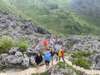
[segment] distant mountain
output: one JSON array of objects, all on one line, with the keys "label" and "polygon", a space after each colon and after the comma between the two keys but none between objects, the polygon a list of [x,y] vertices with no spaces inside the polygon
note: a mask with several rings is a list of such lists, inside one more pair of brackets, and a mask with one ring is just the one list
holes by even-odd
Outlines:
[{"label": "distant mountain", "polygon": [[[33,22],[33,23],[37,23],[35,24],[43,27],[54,33],[59,34],[57,33],[65,35],[70,34],[80,34],[78,35],[85,34],[100,34],[99,25],[97,24],[100,24],[97,20],[98,19],[94,19],[97,17],[95,17],[90,13],[95,13],[94,11],[92,12],[89,10],[88,10],[91,6],[91,8],[95,6],[91,5],[94,4],[90,1],[94,1],[92,0],[88,0],[86,3],[86,0],[82,1],[84,0],[2,0],[3,4],[4,2],[6,6],[10,6],[8,7],[11,11],[13,9],[16,14],[30,18]],[[97,0],[93,0],[95,1],[97,1]],[[100,1],[96,2],[99,3],[99,2]],[[99,8],[98,6],[97,10]],[[96,12],[99,13],[99,12],[100,11]],[[90,16],[89,16],[90,14],[92,15]],[[90,18],[92,17],[93,19]],[[2,4],[1,2],[0,4]],[[3,5],[2,7],[4,7]],[[97,21],[94,21],[95,20]]]}]

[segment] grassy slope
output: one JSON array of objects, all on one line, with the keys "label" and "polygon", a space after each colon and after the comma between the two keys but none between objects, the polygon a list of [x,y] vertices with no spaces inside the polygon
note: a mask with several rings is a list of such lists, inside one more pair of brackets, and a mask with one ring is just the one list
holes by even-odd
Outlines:
[{"label": "grassy slope", "polygon": [[100,12],[99,14],[100,10],[100,0],[71,0],[69,4],[69,6],[72,10],[73,11],[77,13],[79,14],[77,15],[80,15],[86,20],[89,22],[91,22],[93,24],[98,25],[96,26],[100,27],[99,23],[100,25]]},{"label": "grassy slope", "polygon": [[[91,24],[84,20],[80,17],[76,15],[72,12],[70,12],[64,8],[64,10],[62,10],[58,8],[56,12],[51,10],[46,9],[42,8],[44,9],[40,9],[35,6],[29,6],[28,8],[27,4],[22,4],[25,3],[22,1],[24,0],[20,0],[24,3],[21,3],[20,2],[20,6],[18,2],[17,4],[17,2],[12,5],[9,4],[9,2],[7,2],[9,0],[4,0],[6,3],[7,6],[7,4],[11,7],[13,7],[9,9],[11,10],[12,9],[16,9],[17,11],[18,16],[20,13],[21,15],[26,17],[32,19],[33,22],[37,25],[41,25],[41,26],[46,28],[50,30],[55,33],[61,33],[61,34],[63,33],[64,35],[71,34],[99,34],[98,32],[100,31],[99,28],[94,25]],[[64,4],[64,2],[60,0],[58,2],[58,4],[62,4],[60,3]],[[25,15],[21,14],[24,13]],[[26,14],[28,16],[25,16]],[[2,6],[4,7],[3,4]],[[20,10],[17,10],[18,9]],[[53,12],[50,12],[51,11]]]}]

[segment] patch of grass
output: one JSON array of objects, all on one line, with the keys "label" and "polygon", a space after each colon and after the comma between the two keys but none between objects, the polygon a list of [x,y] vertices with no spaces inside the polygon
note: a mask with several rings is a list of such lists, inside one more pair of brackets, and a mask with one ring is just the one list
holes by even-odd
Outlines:
[{"label": "patch of grass", "polygon": [[60,61],[57,65],[60,67],[58,68],[65,68],[66,64],[67,63],[61,62]]},{"label": "patch of grass", "polygon": [[72,53],[74,54],[70,55],[74,58],[87,57],[91,55],[91,54],[93,54],[88,51],[76,51]]},{"label": "patch of grass", "polygon": [[82,67],[86,69],[90,69],[91,63],[91,62],[83,58],[77,58],[79,59],[74,59],[72,63],[77,65],[78,66]]},{"label": "patch of grass", "polygon": [[21,52],[25,52],[29,45],[28,46],[28,41],[24,40],[26,39],[22,39],[18,41],[20,42],[17,43],[17,47],[20,48]]},{"label": "patch of grass", "polygon": [[90,69],[91,64],[92,64],[89,59],[86,59],[93,53],[91,53],[87,51],[77,51],[72,54],[72,59],[73,57],[72,63],[77,65],[78,66],[82,67],[86,69]]},{"label": "patch of grass", "polygon": [[31,74],[34,75],[49,75],[48,72],[43,72],[45,73],[37,74]]},{"label": "patch of grass", "polygon": [[7,36],[4,36],[0,37],[0,53],[4,53],[8,51],[8,50],[14,46],[14,41],[11,37]]}]

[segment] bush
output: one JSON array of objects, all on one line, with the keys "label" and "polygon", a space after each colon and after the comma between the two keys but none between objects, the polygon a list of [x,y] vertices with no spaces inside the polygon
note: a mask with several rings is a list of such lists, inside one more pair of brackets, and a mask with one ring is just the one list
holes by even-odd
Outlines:
[{"label": "bush", "polygon": [[91,53],[88,51],[77,51],[72,54],[72,59],[73,57],[72,63],[77,65],[81,67],[83,67],[87,69],[89,69],[91,65],[91,63],[87,58],[93,53]]},{"label": "bush", "polygon": [[82,67],[86,69],[90,69],[91,63],[90,61],[83,58],[77,58],[79,59],[75,59],[73,60],[73,64],[77,64],[75,65]]},{"label": "bush", "polygon": [[91,56],[89,55],[93,54],[88,51],[76,51],[78,52],[74,52],[72,55],[73,58],[86,57]]},{"label": "bush", "polygon": [[10,48],[14,46],[14,42],[12,38],[8,36],[2,36],[0,39],[0,53],[4,53],[8,51]]},{"label": "bush", "polygon": [[22,40],[19,41],[17,45],[18,47],[21,51],[22,52],[26,51],[26,50],[28,47],[28,41],[26,41],[22,39]]},{"label": "bush", "polygon": [[64,62],[60,62],[58,63],[59,67],[60,68],[65,68],[65,63]]}]

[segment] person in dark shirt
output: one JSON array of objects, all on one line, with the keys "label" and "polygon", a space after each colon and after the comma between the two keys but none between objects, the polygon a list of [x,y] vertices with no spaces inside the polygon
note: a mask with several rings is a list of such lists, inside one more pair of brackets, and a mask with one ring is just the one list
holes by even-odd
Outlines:
[{"label": "person in dark shirt", "polygon": [[41,54],[39,53],[41,52],[38,52],[35,57],[35,61],[36,65],[40,65],[43,60],[43,58]]}]

